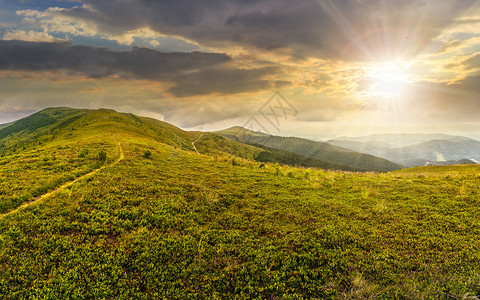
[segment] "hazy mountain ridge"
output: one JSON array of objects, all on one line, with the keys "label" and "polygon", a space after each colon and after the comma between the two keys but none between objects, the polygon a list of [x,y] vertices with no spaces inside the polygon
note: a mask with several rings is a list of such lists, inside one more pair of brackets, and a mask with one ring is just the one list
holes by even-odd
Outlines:
[{"label": "hazy mountain ridge", "polygon": [[[408,166],[418,166],[448,162],[453,164],[458,161],[467,160],[474,162],[480,162],[480,142],[471,138],[441,134],[422,134],[416,135],[412,134],[404,135],[375,135],[358,138],[346,138],[331,140],[327,143],[370,154],[377,156]],[[392,147],[392,145],[408,145],[401,147]],[[412,141],[421,141],[421,142],[411,145]]]},{"label": "hazy mountain ridge", "polygon": [[381,145],[386,146],[392,148],[397,148],[409,146],[418,144],[426,142],[433,140],[456,140],[471,139],[466,137],[446,134],[440,133],[401,133],[397,134],[391,133],[386,134],[374,134],[365,136],[355,137],[341,137],[330,140],[326,142],[335,141],[345,141],[358,142]]}]

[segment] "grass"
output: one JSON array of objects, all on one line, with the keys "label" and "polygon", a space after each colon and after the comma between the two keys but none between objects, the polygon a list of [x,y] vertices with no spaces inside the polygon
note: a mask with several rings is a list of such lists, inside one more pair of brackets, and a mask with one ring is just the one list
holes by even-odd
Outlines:
[{"label": "grass", "polygon": [[[183,150],[173,142],[169,145],[154,137],[104,123],[83,133],[79,129],[74,149],[62,149],[77,159],[84,146],[90,149],[88,156],[96,154],[89,146],[102,140],[110,158],[116,154],[115,137],[120,142],[125,153],[124,160],[40,202],[0,219],[0,294],[6,299],[40,298],[51,299],[110,299],[191,299],[267,298],[272,299],[459,299],[480,295],[480,219],[479,166],[432,167],[409,169],[386,173],[356,173],[297,168],[270,163],[260,163],[215,149],[212,155],[197,154],[189,149]],[[103,136],[91,135],[99,127]],[[212,140],[207,139],[205,144],[198,144],[205,149]],[[46,171],[34,167],[39,175]],[[152,154],[145,159],[146,150]]]},{"label": "grass", "polygon": [[90,155],[79,156],[78,151],[77,142],[71,143],[65,143],[64,146],[50,146],[40,147],[24,153],[20,153],[0,158],[0,164],[2,172],[0,172],[0,214],[4,213],[49,191],[61,185],[93,170],[99,167],[103,162],[99,161],[93,154],[98,152],[105,148],[109,149],[110,157],[114,157],[116,149],[110,143],[97,141],[85,142],[84,149],[89,149]]},{"label": "grass", "polygon": [[298,164],[306,166],[320,166],[323,168],[335,169],[347,171],[374,171],[383,172],[397,170],[403,167],[400,165],[382,158],[350,150],[323,142],[317,142],[301,138],[293,137],[285,137],[263,134],[239,127],[234,127],[217,133],[233,139],[252,145],[262,147],[267,151],[262,154],[264,160],[277,159],[288,164]]}]

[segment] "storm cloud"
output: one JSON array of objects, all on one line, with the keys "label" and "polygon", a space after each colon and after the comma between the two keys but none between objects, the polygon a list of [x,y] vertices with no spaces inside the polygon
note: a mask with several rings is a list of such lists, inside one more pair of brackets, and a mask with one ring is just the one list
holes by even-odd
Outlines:
[{"label": "storm cloud", "polygon": [[248,69],[207,69],[197,72],[178,76],[174,78],[177,85],[168,91],[178,97],[184,97],[196,95],[202,95],[214,93],[227,94],[237,94],[245,91],[252,92],[263,90],[275,90],[287,85],[289,81],[273,80],[264,80],[265,76],[272,75],[280,75],[281,69],[274,67],[264,67],[266,68]]},{"label": "storm cloud", "polygon": [[100,77],[115,74],[134,76],[141,79],[158,79],[183,72],[222,64],[231,60],[227,54],[194,52],[186,53],[166,53],[145,48],[134,47],[131,51],[127,52],[114,51],[104,48],[75,45],[67,43],[28,42],[22,41],[0,41],[0,70],[20,70],[35,71],[63,69],[82,72],[90,76]]},{"label": "storm cloud", "polygon": [[23,41],[0,41],[0,70],[43,71],[64,70],[83,74],[92,78],[113,77],[153,80],[174,84],[168,91],[179,97],[212,94],[232,94],[263,89],[267,89],[286,84],[286,82],[264,80],[265,76],[281,72],[278,68],[272,67],[245,69],[240,69],[227,65],[231,60],[230,56],[220,53],[189,52],[185,53],[167,53],[145,48],[135,47],[130,51],[115,51],[105,48],[74,45],[67,43],[27,42]]},{"label": "storm cloud", "polygon": [[130,1],[114,0],[110,1],[84,0],[85,5],[60,11],[63,15],[94,23],[101,31],[115,34],[146,27],[163,34],[180,36],[207,46],[225,46],[232,43],[247,47],[255,47],[264,51],[284,49],[296,57],[318,57],[323,58],[365,60],[380,56],[394,57],[400,55],[411,57],[423,51],[442,28],[451,23],[461,14],[478,1],[472,0],[455,1],[451,0],[438,1],[412,0],[391,1],[379,0],[306,0],[293,2],[289,0],[207,0],[203,1],[187,0],[134,0]]}]

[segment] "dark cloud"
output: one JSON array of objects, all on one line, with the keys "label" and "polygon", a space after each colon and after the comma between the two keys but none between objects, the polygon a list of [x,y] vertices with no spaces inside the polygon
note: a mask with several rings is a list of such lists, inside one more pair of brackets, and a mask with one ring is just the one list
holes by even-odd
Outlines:
[{"label": "dark cloud", "polygon": [[183,72],[221,64],[231,60],[227,54],[194,52],[186,53],[166,53],[146,48],[135,47],[129,52],[118,52],[103,48],[73,45],[66,43],[29,42],[19,41],[0,41],[0,70],[25,70],[29,71],[56,70],[62,69],[83,72],[91,76],[100,77],[116,74],[145,79],[160,79],[166,76],[171,76]]},{"label": "dark cloud", "polygon": [[[480,97],[477,96],[480,95],[480,73],[478,73],[467,77],[463,80],[451,86],[453,90],[460,93],[465,92],[469,92],[474,95],[476,101],[480,108]],[[478,54],[477,56],[477,62],[480,57]],[[480,63],[479,65],[476,66],[480,66]]]},{"label": "dark cloud", "polygon": [[269,67],[253,69],[237,69],[224,63],[232,60],[227,54],[198,52],[180,53],[167,53],[145,48],[134,47],[130,52],[120,52],[107,49],[85,46],[77,46],[66,43],[52,43],[13,41],[0,41],[0,70],[50,71],[55,70],[64,70],[83,73],[92,78],[100,78],[108,76],[117,75],[127,78],[154,80],[171,83],[175,85],[168,91],[174,95],[180,97],[218,93],[223,94],[232,94],[274,88],[285,84],[285,82],[267,80],[263,77],[277,74],[281,69],[274,67]]},{"label": "dark cloud", "polygon": [[454,84],[420,82],[414,88],[414,93],[415,97],[409,103],[409,109],[413,111],[425,113],[435,116],[437,116],[438,120],[453,122],[478,122],[480,111],[480,98],[477,96],[480,95],[480,74],[477,73],[467,77],[461,81]]},{"label": "dark cloud", "polygon": [[226,94],[235,94],[243,92],[253,92],[261,90],[274,90],[289,84],[285,81],[278,81],[264,80],[265,76],[272,75],[279,75],[282,71],[276,67],[267,67],[256,69],[224,69],[214,68],[202,70],[198,72],[177,76],[174,80],[178,85],[168,91],[178,97],[183,97],[197,95],[202,95],[215,93]]},{"label": "dark cloud", "polygon": [[468,59],[463,62],[461,63],[466,66],[467,69],[480,68],[480,53],[479,53]]},{"label": "dark cloud", "polygon": [[202,1],[190,0],[134,0],[130,1],[116,0],[107,1],[93,0],[84,0],[86,5],[63,11],[68,15],[97,24],[100,30],[117,34],[129,30],[145,27],[149,27],[161,33],[179,36],[210,46],[227,45],[233,42],[240,45],[256,47],[265,50],[274,50],[283,49],[298,57],[306,56],[327,58],[362,59],[415,55],[422,51],[440,31],[447,24],[454,21],[457,16],[474,4],[476,0],[453,1],[415,0],[388,1],[384,0],[306,0],[293,2],[289,0],[206,0]]}]

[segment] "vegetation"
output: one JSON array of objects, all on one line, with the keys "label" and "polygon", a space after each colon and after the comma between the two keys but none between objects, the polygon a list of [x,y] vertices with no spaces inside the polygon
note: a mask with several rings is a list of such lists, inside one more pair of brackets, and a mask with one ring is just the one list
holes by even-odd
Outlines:
[{"label": "vegetation", "polygon": [[150,159],[152,156],[152,152],[149,150],[145,150],[143,154],[143,157],[147,159]]},{"label": "vegetation", "polygon": [[299,166],[311,168],[318,168],[334,170],[355,171],[362,171],[361,169],[344,165],[334,163],[301,155],[291,152],[270,148],[264,147],[260,145],[256,145],[257,147],[266,149],[265,151],[259,152],[254,156],[254,160],[261,162],[266,162],[279,163],[288,165],[293,166]]},{"label": "vegetation", "polygon": [[107,155],[104,149],[102,149],[98,152],[98,156],[97,156],[99,161],[103,163],[104,162],[106,161],[107,157]]},{"label": "vegetation", "polygon": [[12,122],[10,123],[0,124],[0,130],[9,126],[14,122]]},{"label": "vegetation", "polygon": [[402,166],[398,164],[385,159],[371,155],[360,153],[323,142],[317,142],[305,139],[293,137],[284,137],[269,135],[252,131],[239,127],[235,127],[222,131],[217,132],[226,137],[242,142],[253,145],[290,152],[302,156],[322,161],[329,164],[334,165],[342,170],[351,171],[352,169],[362,171],[390,171],[402,168]]},{"label": "vegetation", "polygon": [[232,140],[224,137],[220,135],[209,133],[202,133],[199,137],[195,144],[200,154],[217,155],[221,155],[228,154],[238,156],[243,158],[252,159],[259,153],[263,150],[262,149]]},{"label": "vegetation", "polygon": [[[480,219],[479,165],[425,167],[385,173],[356,173],[298,168],[267,162],[261,163],[213,148],[214,155],[197,154],[191,145],[199,134],[170,130],[164,123],[104,110],[89,112],[57,132],[52,141],[3,158],[1,171],[2,183],[15,184],[15,179],[7,176],[14,169],[18,177],[32,178],[25,186],[36,185],[36,177],[55,178],[54,168],[68,164],[70,169],[85,172],[99,168],[93,164],[97,152],[104,148],[108,157],[104,168],[16,212],[0,216],[0,294],[5,299],[43,298],[48,299],[162,299],[222,299],[237,298],[310,299],[369,299],[436,299],[466,298],[480,295]],[[56,157],[49,166],[36,165],[44,156]],[[85,148],[90,149],[85,158],[79,158],[78,153]],[[112,162],[120,156],[118,150],[123,150],[125,158],[117,163]],[[151,159],[143,159],[146,151],[152,152]],[[11,192],[7,187],[0,201]],[[224,149],[231,149],[239,145],[233,144]]]},{"label": "vegetation", "polygon": [[80,158],[85,158],[89,153],[89,152],[88,148],[83,148],[80,152],[78,156]]}]

